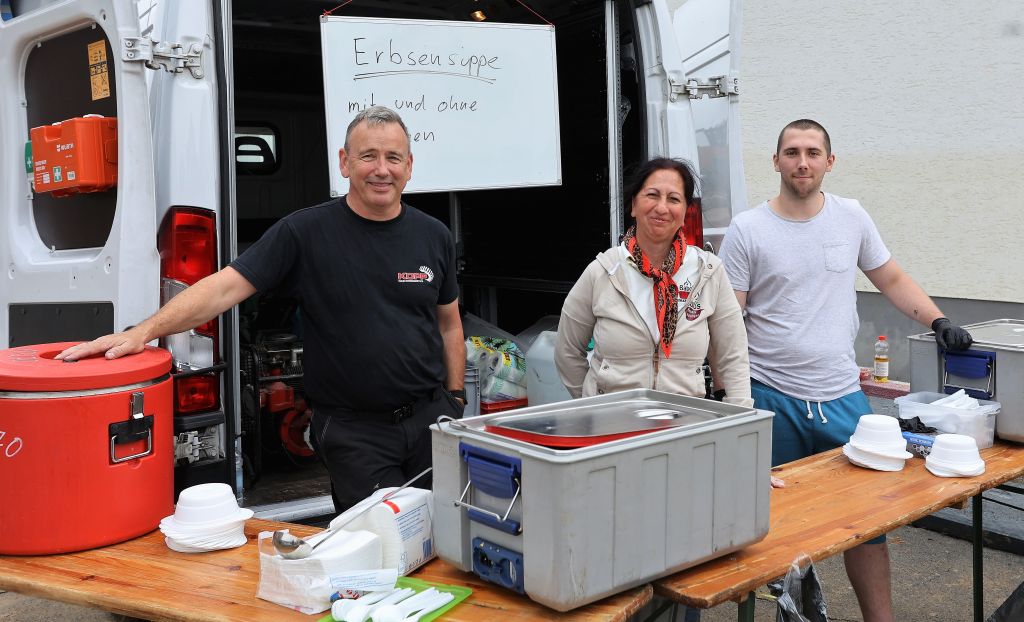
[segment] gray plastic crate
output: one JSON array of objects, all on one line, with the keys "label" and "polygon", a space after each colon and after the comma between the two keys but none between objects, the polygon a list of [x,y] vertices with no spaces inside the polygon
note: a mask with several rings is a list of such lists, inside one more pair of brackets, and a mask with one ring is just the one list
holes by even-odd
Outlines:
[{"label": "gray plastic crate", "polygon": [[940,353],[934,339],[934,333],[925,333],[908,337],[910,345],[910,391],[915,392],[925,391],[943,393],[951,393],[963,388],[975,398],[1000,402],[1001,410],[996,417],[995,434],[998,438],[1020,443],[1024,441],[1024,339],[1024,320],[1001,319],[964,326],[972,335],[974,343],[966,353]]},{"label": "gray plastic crate", "polygon": [[[434,470],[434,541],[438,555],[455,566],[522,593],[554,610],[565,611],[745,547],[768,534],[772,413],[705,400],[646,390],[636,390],[516,410],[514,417],[542,416],[616,404],[648,403],[653,408],[671,408],[684,413],[692,423],[578,449],[554,449],[500,436],[483,428],[513,415],[501,413],[431,426]],[[487,466],[486,477],[476,475],[471,487],[469,460]]]}]

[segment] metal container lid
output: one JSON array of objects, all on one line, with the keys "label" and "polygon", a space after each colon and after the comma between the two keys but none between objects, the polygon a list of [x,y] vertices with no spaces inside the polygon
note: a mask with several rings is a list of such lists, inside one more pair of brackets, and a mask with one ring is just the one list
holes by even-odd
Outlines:
[{"label": "metal container lid", "polygon": [[169,352],[163,349],[147,346],[143,352],[108,361],[102,355],[67,363],[53,358],[62,351],[78,342],[66,342],[26,346],[0,351],[0,391],[28,391],[37,392],[74,391],[109,388],[135,384],[152,380],[170,372],[172,360]]},{"label": "metal container lid", "polygon": [[1001,319],[965,326],[964,328],[970,333],[975,344],[1014,349],[1024,349],[1024,320],[1008,319]]},{"label": "metal container lid", "polygon": [[704,422],[715,418],[714,414],[704,411],[697,411],[680,405],[645,399],[633,399],[593,405],[583,408],[568,404],[555,410],[525,414],[510,414],[489,420],[484,430],[503,436],[550,447],[574,448],[584,447],[662,430]]}]

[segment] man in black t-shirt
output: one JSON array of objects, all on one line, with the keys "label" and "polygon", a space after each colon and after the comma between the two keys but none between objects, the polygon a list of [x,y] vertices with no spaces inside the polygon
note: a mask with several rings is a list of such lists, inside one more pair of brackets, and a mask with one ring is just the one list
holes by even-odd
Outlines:
[{"label": "man in black t-shirt", "polygon": [[[413,160],[408,133],[397,113],[377,105],[360,112],[349,125],[340,158],[341,173],[351,182],[348,196],[295,212],[275,224],[262,238],[227,267],[189,287],[144,322],[128,330],[67,349],[57,357],[72,360],[103,352],[109,359],[141,351],[148,341],[198,326],[259,291],[280,288],[298,296],[302,308],[306,394],[312,404],[311,441],[330,474],[336,510],[342,512],[381,487],[399,486],[431,463],[428,425],[442,415],[461,417],[464,394],[465,345],[458,308],[454,242],[444,224],[401,202],[401,193],[411,176]],[[418,480],[416,486],[429,487],[430,478]]]}]

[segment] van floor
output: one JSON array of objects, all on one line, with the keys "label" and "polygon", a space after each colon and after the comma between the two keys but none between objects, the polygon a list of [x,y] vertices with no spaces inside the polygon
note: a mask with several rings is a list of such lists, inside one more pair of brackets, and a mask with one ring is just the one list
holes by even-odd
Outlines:
[{"label": "van floor", "polygon": [[329,478],[325,468],[319,463],[308,464],[285,469],[275,469],[265,473],[254,483],[248,486],[244,494],[244,505],[249,506],[271,504],[331,494]]}]

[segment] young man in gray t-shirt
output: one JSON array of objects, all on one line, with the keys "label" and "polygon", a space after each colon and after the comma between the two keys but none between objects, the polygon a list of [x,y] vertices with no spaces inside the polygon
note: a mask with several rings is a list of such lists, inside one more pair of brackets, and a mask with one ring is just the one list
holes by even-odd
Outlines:
[{"label": "young man in gray t-shirt", "polygon": [[[822,180],[835,161],[827,131],[815,121],[804,119],[789,123],[780,133],[773,163],[781,178],[779,195],[737,216],[729,227],[720,254],[745,317],[750,354],[751,386],[755,407],[776,412],[773,421],[773,466],[844,445],[852,434],[861,415],[872,411],[859,385],[859,370],[854,357],[854,342],[859,326],[856,304],[855,280],[857,267],[903,313],[935,331],[937,341],[942,348],[965,349],[971,344],[971,335],[945,318],[931,299],[892,258],[870,217],[857,201],[821,192]],[[845,552],[844,561],[866,622],[892,621],[889,557],[883,536]]]}]

